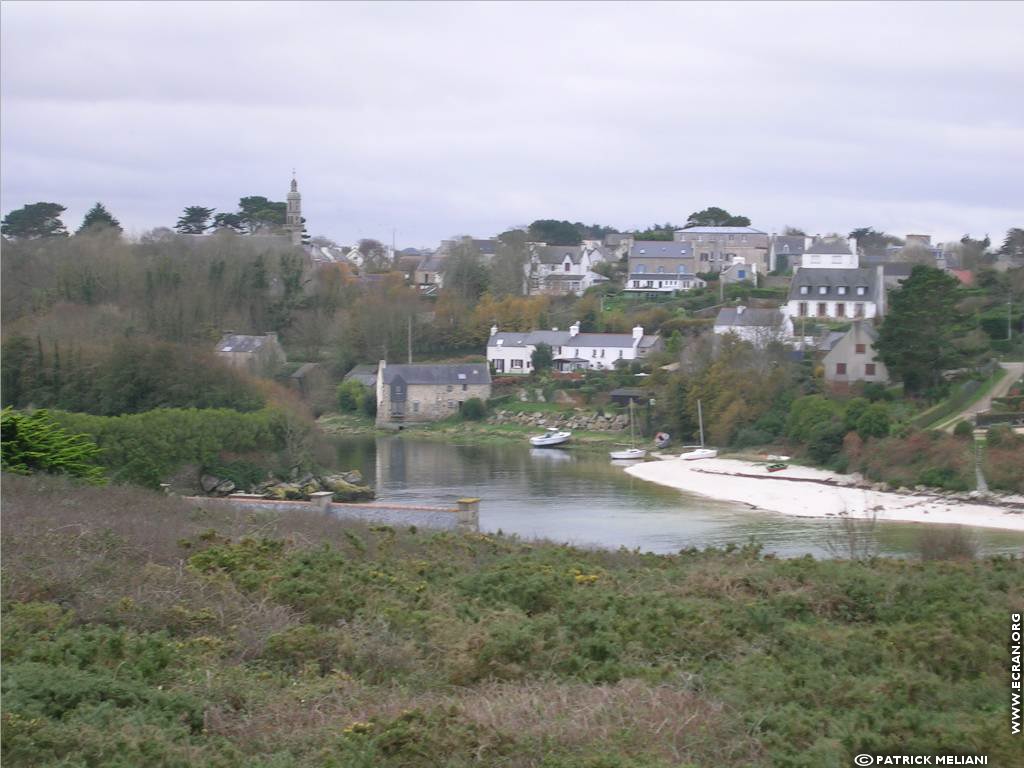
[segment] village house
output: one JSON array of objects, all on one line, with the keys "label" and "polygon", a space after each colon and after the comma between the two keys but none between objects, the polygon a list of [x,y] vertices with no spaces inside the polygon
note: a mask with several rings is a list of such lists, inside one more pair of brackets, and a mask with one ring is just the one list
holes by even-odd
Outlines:
[{"label": "village house", "polygon": [[485,401],[491,396],[491,378],[488,366],[484,363],[456,364],[389,364],[383,360],[379,362],[376,383],[377,410],[376,423],[380,425],[438,421],[459,413],[465,401],[475,397]]},{"label": "village house", "polygon": [[742,340],[749,342],[758,348],[763,348],[774,342],[780,343],[793,337],[793,326],[791,318],[778,309],[763,309],[739,306],[732,308],[724,308],[719,311],[714,323],[714,334],[719,335],[732,334]]},{"label": "village house", "polygon": [[696,226],[675,231],[674,236],[675,242],[689,243],[696,260],[695,273],[718,272],[741,256],[747,264],[756,265],[763,271],[767,271],[769,264],[769,237],[767,233],[752,227],[730,227]]},{"label": "village house", "polygon": [[887,383],[889,379],[886,367],[876,356],[875,345],[878,335],[872,323],[867,321],[859,321],[853,323],[847,332],[830,334],[827,340],[819,349],[827,350],[823,359],[824,377],[833,388],[842,389],[857,381]]},{"label": "village house", "polygon": [[801,263],[801,259],[805,249],[807,238],[803,235],[779,235],[773,234],[770,241],[768,271],[784,273]]},{"label": "village house", "polygon": [[757,281],[758,269],[756,264],[747,265],[742,257],[737,257],[737,260],[730,265],[724,268],[719,274],[719,279],[721,283],[728,285],[743,282],[748,282],[756,285]]},{"label": "village house", "polygon": [[216,347],[216,355],[231,365],[258,375],[272,375],[286,359],[285,353],[278,340],[276,332],[270,332],[263,335],[253,335],[237,334],[232,331],[225,331]]},{"label": "village house", "polygon": [[818,238],[808,243],[793,277],[784,311],[790,318],[815,318],[836,320],[857,319],[868,319],[883,315],[885,310],[885,288],[884,271],[881,265],[865,268],[860,267],[856,239],[824,239]]},{"label": "village house", "polygon": [[574,246],[551,246],[541,243],[533,243],[531,247],[530,261],[526,268],[530,294],[580,295],[593,285],[602,282],[606,282],[607,278],[594,272],[593,268],[598,264],[607,260],[607,253],[601,245],[594,243],[586,243]]},{"label": "village house", "polygon": [[611,370],[618,364],[625,364],[645,357],[664,346],[659,336],[645,334],[641,326],[634,327],[631,334],[597,333],[581,333],[578,321],[566,331],[499,332],[497,326],[492,326],[487,348],[488,363],[497,375],[533,373],[532,356],[539,344],[547,344],[552,351],[554,369],[560,372],[583,370]]},{"label": "village house", "polygon": [[657,294],[668,294],[703,287],[707,284],[695,275],[695,262],[692,249],[688,243],[667,241],[634,241],[629,250],[628,273],[624,291]]},{"label": "village house", "polygon": [[423,293],[435,293],[443,286],[443,272],[446,255],[440,252],[427,253],[421,260],[414,270],[413,284]]}]

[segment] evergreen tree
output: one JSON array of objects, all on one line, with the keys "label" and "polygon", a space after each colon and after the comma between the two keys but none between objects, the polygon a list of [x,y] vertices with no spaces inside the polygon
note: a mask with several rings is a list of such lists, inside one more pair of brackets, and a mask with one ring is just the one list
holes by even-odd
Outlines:
[{"label": "evergreen tree", "polygon": [[687,220],[686,227],[704,226],[735,226],[739,227],[750,226],[750,218],[743,216],[736,216],[719,207],[710,207],[701,211],[695,212],[690,215]]},{"label": "evergreen tree", "polygon": [[117,219],[113,217],[101,202],[97,202],[86,214],[81,225],[75,234],[82,234],[88,232],[109,228],[121,233],[123,230]]},{"label": "evergreen tree", "polygon": [[67,236],[67,230],[60,218],[66,208],[58,203],[38,202],[10,212],[4,218],[0,227],[0,234],[15,239],[28,239],[57,236]]},{"label": "evergreen tree", "polygon": [[216,209],[200,206],[188,206],[183,211],[182,215],[177,222],[175,226],[177,232],[181,234],[200,235],[206,232],[211,226],[210,220]]}]

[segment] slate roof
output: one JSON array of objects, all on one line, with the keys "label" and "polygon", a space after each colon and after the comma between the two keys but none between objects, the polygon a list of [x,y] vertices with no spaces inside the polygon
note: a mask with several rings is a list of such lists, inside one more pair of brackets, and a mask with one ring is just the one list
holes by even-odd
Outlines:
[{"label": "slate roof", "polygon": [[768,233],[752,227],[732,227],[724,226],[720,227],[710,226],[694,226],[675,231],[682,233],[709,234],[751,234],[764,235]]},{"label": "slate roof", "polygon": [[888,262],[882,264],[885,276],[890,277],[909,277],[913,269],[917,264],[910,262]]},{"label": "slate roof", "polygon": [[437,272],[442,269],[447,255],[437,252],[427,254],[422,260],[417,267],[417,271]]},{"label": "slate roof", "polygon": [[714,322],[714,326],[745,327],[775,327],[781,325],[783,321],[783,314],[777,309],[744,308],[742,312],[737,308],[724,308],[720,310]]},{"label": "slate roof", "polygon": [[497,240],[492,238],[493,239],[473,239],[472,241],[482,255],[491,256],[495,255],[497,246]]},{"label": "slate roof", "polygon": [[266,344],[271,341],[273,337],[267,336],[263,336],[236,334],[224,334],[217,345],[217,351],[227,353],[249,353],[258,351]]},{"label": "slate roof", "polygon": [[640,258],[693,258],[692,246],[687,242],[667,241],[636,241],[630,248],[629,259]]},{"label": "slate roof", "polygon": [[851,253],[848,243],[845,239],[836,240],[816,239],[806,250],[806,254],[821,254],[825,255],[836,254],[850,255]]},{"label": "slate roof", "polygon": [[778,235],[774,237],[775,251],[776,254],[791,255],[802,255],[805,250],[806,241],[804,236],[794,235]]},{"label": "slate roof", "polygon": [[343,377],[343,381],[355,380],[369,387],[375,387],[377,376],[377,366],[370,364],[361,364],[355,366]]},{"label": "slate roof", "polygon": [[[879,288],[876,268],[844,269],[816,268],[801,268],[796,271],[791,284],[788,299],[806,301],[833,300],[837,299],[859,301],[878,301],[878,292]],[[868,288],[864,296],[856,295],[855,288],[861,286]],[[847,289],[846,295],[840,295],[836,289],[844,285]],[[807,294],[800,294],[800,286],[806,286],[810,289]],[[826,286],[826,292],[822,295],[818,289]]]},{"label": "slate roof", "polygon": [[490,368],[486,362],[467,364],[388,364],[383,370],[384,384],[390,385],[399,375],[408,385],[444,385],[467,384],[491,384]]},{"label": "slate roof", "polygon": [[535,252],[540,262],[544,264],[553,265],[559,265],[563,263],[566,256],[568,255],[573,264],[579,264],[582,254],[582,250],[581,246],[545,246],[536,245]]},{"label": "slate roof", "polygon": [[305,377],[314,371],[320,368],[319,363],[314,363],[310,362],[304,364],[293,373],[292,373],[290,378],[301,379]]},{"label": "slate roof", "polygon": [[670,279],[678,280],[685,279],[693,279],[696,277],[693,273],[687,272],[638,272],[629,274],[628,279],[646,280],[659,279],[663,280]]},{"label": "slate roof", "polygon": [[855,332],[859,327],[862,335],[866,337],[872,345],[878,340],[878,333],[874,325],[869,322],[854,322],[847,331],[831,331],[826,335],[819,348],[826,351],[830,351],[844,338],[851,333]]},{"label": "slate roof", "polygon": [[620,245],[624,239],[631,238],[634,236],[628,233],[610,233],[605,235],[604,241],[605,245],[613,247]]},{"label": "slate roof", "polygon": [[[569,331],[554,331],[537,330],[525,332],[519,331],[497,333],[491,336],[488,342],[488,347],[501,347],[505,348],[533,346],[542,343],[552,346],[559,346],[565,343],[570,337]],[[499,340],[503,343],[498,344]]]},{"label": "slate roof", "polygon": [[[631,348],[634,344],[633,334],[585,333],[580,333],[561,345],[565,347]],[[659,338],[655,335],[644,335],[639,345],[641,348],[652,346]]]}]

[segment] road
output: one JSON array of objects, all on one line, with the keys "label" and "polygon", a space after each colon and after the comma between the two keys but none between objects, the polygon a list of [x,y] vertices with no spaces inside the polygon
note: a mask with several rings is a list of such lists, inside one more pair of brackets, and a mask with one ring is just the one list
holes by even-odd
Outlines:
[{"label": "road", "polygon": [[1009,390],[1024,374],[1024,362],[1005,362],[999,364],[1007,373],[989,392],[978,401],[969,406],[957,415],[951,418],[944,427],[945,431],[952,431],[956,424],[963,420],[972,420],[973,415],[990,410],[993,398],[1001,397],[1007,394]]}]

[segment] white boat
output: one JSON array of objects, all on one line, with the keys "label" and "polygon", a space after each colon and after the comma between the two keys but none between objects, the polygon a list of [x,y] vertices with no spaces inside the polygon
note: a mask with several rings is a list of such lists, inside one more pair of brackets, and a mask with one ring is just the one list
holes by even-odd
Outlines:
[{"label": "white boat", "polygon": [[718,453],[717,449],[708,448],[704,446],[704,437],[702,411],[702,405],[700,400],[698,400],[698,414],[700,434],[700,446],[696,447],[692,450],[680,454],[679,458],[685,460],[697,460],[717,457]]},{"label": "white boat", "polygon": [[696,449],[680,454],[680,458],[684,460],[696,460],[700,459],[713,458],[717,457],[718,453],[716,449],[706,448],[696,448]]},{"label": "white boat", "polygon": [[547,447],[560,445],[568,442],[571,437],[572,433],[568,431],[560,431],[553,427],[549,427],[545,434],[530,437],[529,440],[534,447]]},{"label": "white boat", "polygon": [[629,410],[631,437],[630,448],[610,452],[609,455],[612,460],[636,460],[645,458],[647,454],[646,449],[637,448],[635,444],[635,431],[633,413],[633,401],[629,400]]},{"label": "white boat", "polygon": [[636,448],[629,448],[622,450],[609,452],[610,458],[614,460],[636,460],[645,458],[647,454],[646,449]]}]

